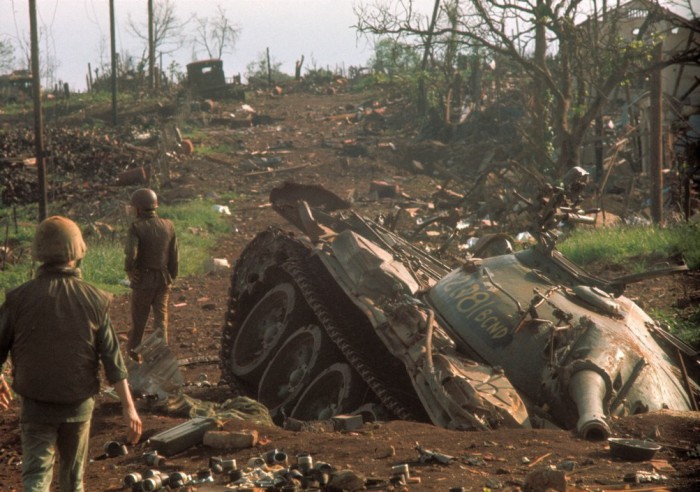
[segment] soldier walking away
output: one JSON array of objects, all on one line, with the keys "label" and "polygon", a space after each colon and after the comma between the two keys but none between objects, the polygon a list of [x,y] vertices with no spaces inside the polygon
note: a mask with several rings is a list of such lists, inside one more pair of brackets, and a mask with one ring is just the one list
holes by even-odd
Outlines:
[{"label": "soldier walking away", "polygon": [[[128,442],[137,444],[142,431],[142,424],[135,408],[127,382],[127,372],[109,316],[110,295],[82,280],[78,265],[87,250],[78,226],[67,218],[55,216],[45,219],[37,228],[32,247],[33,257],[42,263],[35,278],[8,292],[4,303],[0,308],[0,369],[10,354],[12,359],[12,388],[21,398],[20,422],[22,447],[22,479],[24,492],[47,492],[50,488],[56,451],[60,455],[59,482],[61,491],[83,491],[83,474],[88,452],[90,424],[94,406],[94,396],[100,390],[99,369],[101,361],[108,382],[113,385],[121,401]],[[0,407],[7,409],[13,393],[0,374]]]},{"label": "soldier walking away", "polygon": [[164,341],[168,343],[168,302],[171,284],[177,278],[179,267],[179,257],[177,240],[174,225],[170,220],[159,217],[156,212],[158,201],[156,193],[152,189],[142,188],[134,192],[131,197],[131,205],[136,210],[137,218],[129,228],[125,250],[125,268],[132,288],[131,305],[132,326],[127,344],[128,355],[135,361],[140,362],[140,356],[135,349],[141,344],[147,322],[152,308],[154,317],[154,329],[161,334]]}]

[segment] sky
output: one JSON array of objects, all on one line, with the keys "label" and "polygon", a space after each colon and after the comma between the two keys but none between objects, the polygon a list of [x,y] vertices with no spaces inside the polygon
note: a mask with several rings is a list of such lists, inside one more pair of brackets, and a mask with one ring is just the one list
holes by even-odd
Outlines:
[{"label": "sky", "polygon": [[[304,69],[364,66],[373,54],[372,41],[359,36],[352,26],[358,22],[352,7],[356,4],[370,5],[378,0],[172,0],[178,19],[183,20],[196,16],[212,18],[220,4],[225,9],[227,17],[239,30],[239,38],[232,50],[222,56],[226,77],[241,74],[245,80],[246,65],[261,59],[268,47],[273,63],[280,63],[281,72],[293,74],[295,62],[304,54]],[[38,23],[41,33],[40,48],[42,60],[47,52],[57,63],[55,81],[68,82],[72,90],[85,91],[88,62],[94,67],[110,63],[109,12],[109,0],[36,0]],[[139,59],[145,48],[145,42],[134,35],[127,26],[129,17],[146,32],[147,0],[114,0],[116,17],[117,51],[122,55],[127,53]],[[29,38],[28,0],[0,0],[0,39],[13,41],[17,62],[22,63],[24,51],[19,47],[18,39],[27,45]],[[208,58],[207,54],[200,51],[195,58],[190,43],[176,53],[162,56],[165,70],[174,59],[183,70],[186,64],[196,59]],[[412,0],[421,14],[429,15],[435,0]],[[192,21],[187,29],[191,40],[196,24]],[[693,5],[699,4],[700,0],[690,0]]]},{"label": "sky", "polygon": [[[224,8],[229,19],[239,30],[239,38],[232,51],[223,55],[224,69],[228,78],[239,73],[245,77],[246,65],[259,59],[269,47],[272,63],[279,62],[281,71],[293,75],[295,61],[305,55],[304,68],[330,68],[356,66],[363,66],[373,54],[371,42],[357,36],[356,32],[351,26],[357,22],[352,9],[357,0],[172,0],[178,18],[183,20],[193,16],[210,17],[216,13],[218,4]],[[101,60],[109,64],[110,43],[109,32],[109,0],[36,0],[38,25],[43,34],[40,43],[40,51],[45,51],[58,63],[55,79],[70,83],[71,90],[86,90],[87,65],[98,66]],[[116,36],[117,50],[121,54],[127,52],[139,59],[145,47],[144,42],[132,34],[128,27],[129,16],[139,25],[146,25],[148,0],[115,0]],[[29,42],[29,27],[28,0],[0,0],[0,39],[11,39],[15,47],[16,58],[21,62],[23,55],[17,44],[18,39]],[[174,58],[182,67],[194,59],[191,46],[187,45],[176,54],[162,57],[165,69]],[[208,58],[205,53],[200,53],[198,59]],[[418,3],[432,4],[432,0]],[[188,29],[194,31],[194,22]]]}]

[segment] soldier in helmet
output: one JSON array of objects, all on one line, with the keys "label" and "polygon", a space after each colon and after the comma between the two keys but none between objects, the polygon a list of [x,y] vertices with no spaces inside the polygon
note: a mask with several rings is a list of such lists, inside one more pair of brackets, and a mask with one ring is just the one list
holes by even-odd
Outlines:
[{"label": "soldier in helmet", "polygon": [[158,205],[157,195],[152,189],[142,188],[134,192],[131,197],[131,205],[136,210],[137,218],[129,228],[125,250],[125,269],[129,277],[132,290],[131,305],[132,327],[127,344],[128,353],[133,360],[140,361],[140,356],[135,350],[141,343],[151,309],[154,315],[154,328],[161,333],[166,344],[168,340],[168,302],[171,284],[178,274],[179,264],[178,245],[174,225],[170,220],[159,217],[156,212]]},{"label": "soldier in helmet", "polygon": [[[55,216],[45,219],[37,228],[32,247],[33,257],[42,263],[35,278],[7,293],[5,302],[0,308],[0,369],[10,353],[12,358],[12,389],[21,396],[22,479],[24,491],[48,491],[52,480],[55,452],[60,455],[59,482],[61,491],[83,491],[83,472],[88,450],[90,423],[94,405],[94,395],[100,390],[99,369],[101,361],[108,382],[113,385],[121,401],[129,442],[136,443],[141,436],[142,424],[133,403],[126,378],[127,374],[108,312],[111,296],[82,280],[77,264],[87,251],[80,231],[75,223],[65,217]],[[0,375],[0,407],[7,408],[12,394],[4,378]]]}]

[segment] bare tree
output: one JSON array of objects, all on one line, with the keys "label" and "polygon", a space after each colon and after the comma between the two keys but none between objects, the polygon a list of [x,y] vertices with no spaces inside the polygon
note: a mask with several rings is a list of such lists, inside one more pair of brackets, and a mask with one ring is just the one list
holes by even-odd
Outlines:
[{"label": "bare tree", "polygon": [[[56,73],[61,64],[56,57],[56,44],[50,26],[43,24],[39,28],[38,37],[40,57],[40,80],[43,80],[43,87],[51,87],[56,81]],[[15,42],[18,47],[21,54],[21,59],[20,66],[27,69],[31,68],[31,47],[30,34],[27,32],[20,37],[15,38]],[[11,65],[16,65],[18,62],[14,59],[15,47],[9,40],[5,40],[5,44],[9,46],[7,54],[11,54]],[[2,57],[0,53],[0,62]]]},{"label": "bare tree", "polygon": [[40,74],[45,88],[51,88],[57,82],[56,75],[57,71],[61,64],[56,55],[56,44],[51,27],[44,24],[39,28],[39,43],[41,44],[40,53]]},{"label": "bare tree", "polygon": [[0,72],[10,71],[14,66],[14,47],[9,39],[0,39]]},{"label": "bare tree", "polygon": [[210,18],[196,16],[196,20],[197,26],[195,36],[193,40],[195,47],[200,47],[205,50],[209,58],[219,58],[234,47],[238,39],[240,29],[231,23],[227,16],[226,11],[221,5],[217,5],[217,14]]},{"label": "bare tree", "polygon": [[[184,45],[186,38],[183,31],[191,19],[180,20],[177,15],[175,5],[173,0],[161,0],[154,3],[153,18],[153,23],[154,45],[156,53],[166,54],[170,54],[181,48]],[[148,22],[142,23],[136,23],[129,14],[127,25],[132,34],[145,42],[144,54],[142,58],[147,59],[148,51],[149,35]]]},{"label": "bare tree", "polygon": [[[581,146],[586,132],[614,91],[628,78],[650,69],[649,54],[662,36],[681,21],[656,1],[638,0],[644,20],[633,36],[627,39],[620,36],[618,28],[630,13],[621,0],[444,0],[434,28],[427,21],[427,17],[418,15],[412,0],[394,0],[356,8],[358,20],[356,27],[362,33],[427,40],[437,45],[458,40],[463,47],[486,49],[495,56],[508,58],[520,67],[521,73],[531,85],[533,98],[535,141],[542,142],[546,127],[552,127],[555,136],[556,166],[560,173],[579,163]],[[688,11],[692,11],[692,0],[678,0],[687,6]],[[697,56],[697,46],[684,55]],[[681,57],[677,57],[664,63],[677,63]]]}]

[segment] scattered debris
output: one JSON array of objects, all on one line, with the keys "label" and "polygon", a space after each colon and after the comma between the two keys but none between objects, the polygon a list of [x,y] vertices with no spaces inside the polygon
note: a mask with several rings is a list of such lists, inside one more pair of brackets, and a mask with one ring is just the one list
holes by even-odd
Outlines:
[{"label": "scattered debris", "polygon": [[638,471],[633,473],[627,474],[623,477],[625,482],[630,482],[638,484],[641,483],[650,483],[659,482],[667,480],[667,477],[658,473],[654,472]]},{"label": "scattered debris", "polygon": [[419,459],[420,463],[435,462],[440,464],[447,465],[451,463],[454,459],[454,457],[446,454],[429,450],[424,448],[417,444],[416,449],[420,454]]},{"label": "scattered debris", "polygon": [[211,266],[210,270],[212,271],[219,270],[227,270],[231,268],[231,266],[227,258],[211,258]]},{"label": "scattered debris", "polygon": [[140,364],[127,357],[128,381],[132,392],[142,398],[154,398],[161,401],[166,401],[170,396],[178,393],[185,381],[179,369],[179,363],[172,352],[158,333],[154,332],[144,340],[134,351],[143,360]]},{"label": "scattered debris", "polygon": [[228,206],[216,205],[212,205],[212,210],[217,213],[225,215],[231,215],[231,212]]},{"label": "scattered debris", "polygon": [[209,430],[204,434],[203,441],[204,445],[216,449],[241,449],[254,447],[258,442],[258,434],[257,430],[241,431]]},{"label": "scattered debris", "polygon": [[629,461],[647,461],[653,458],[657,451],[661,449],[660,445],[651,441],[623,438],[609,438],[608,442],[610,449],[611,455],[616,458]]},{"label": "scattered debris", "polygon": [[[161,169],[157,161],[161,157],[159,149],[132,145],[136,138],[129,128],[120,129],[121,133],[101,128],[89,130],[72,128],[67,126],[55,126],[47,130],[48,171],[53,178],[51,192],[54,199],[78,196],[82,194],[94,196],[98,193],[107,191],[108,187],[116,184],[122,186],[143,184],[153,177],[151,170]],[[25,168],[23,161],[34,155],[33,131],[29,128],[19,126],[0,129],[0,180],[3,184],[1,197],[3,205],[37,203],[38,199],[38,186],[35,169]]]},{"label": "scattered debris", "polygon": [[397,198],[400,192],[400,187],[396,184],[391,184],[384,181],[373,181],[370,183],[369,194],[371,199],[393,198]]}]

